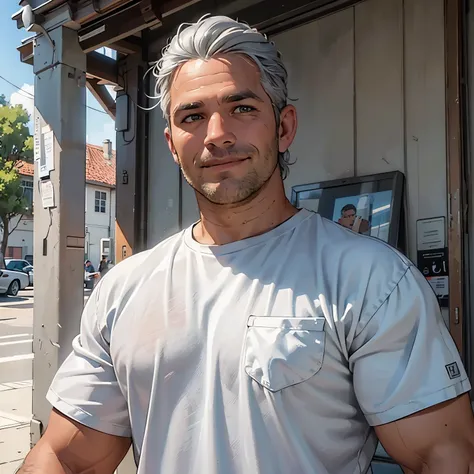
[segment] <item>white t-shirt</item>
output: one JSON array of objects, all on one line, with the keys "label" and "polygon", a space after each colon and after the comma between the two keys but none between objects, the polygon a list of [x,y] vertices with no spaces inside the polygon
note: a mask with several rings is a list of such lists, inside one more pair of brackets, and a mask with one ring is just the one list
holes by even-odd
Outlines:
[{"label": "white t-shirt", "polygon": [[191,227],[113,268],[95,289],[84,311],[80,335],[74,340],[72,353],[59,370],[47,398],[62,413],[92,428],[115,435],[132,437],[139,474],[351,474],[368,472],[377,441],[371,426],[390,422],[467,392],[471,388],[457,351],[441,317],[436,297],[423,276],[407,259],[381,241],[353,233],[304,209],[295,216],[263,235],[220,246],[201,245],[193,239]]}]

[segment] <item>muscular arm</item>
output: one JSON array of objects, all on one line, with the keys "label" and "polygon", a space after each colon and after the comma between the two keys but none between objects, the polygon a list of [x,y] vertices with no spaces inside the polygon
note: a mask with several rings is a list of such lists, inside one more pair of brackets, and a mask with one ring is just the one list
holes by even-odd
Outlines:
[{"label": "muscular arm", "polygon": [[379,439],[387,452],[404,468],[404,472],[408,474],[474,474],[474,420],[469,398],[467,394],[453,400],[438,405],[397,421],[375,427]]},{"label": "muscular arm", "polygon": [[112,474],[125,456],[131,444],[131,439],[106,434],[92,429],[78,423],[61,414],[61,413],[53,409],[46,432],[36,446],[32,449],[18,473],[19,474]]}]

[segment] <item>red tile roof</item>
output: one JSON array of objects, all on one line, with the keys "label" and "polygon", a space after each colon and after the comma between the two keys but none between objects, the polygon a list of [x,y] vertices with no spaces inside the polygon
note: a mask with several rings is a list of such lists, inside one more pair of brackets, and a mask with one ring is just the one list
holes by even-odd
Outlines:
[{"label": "red tile roof", "polygon": [[23,161],[19,161],[16,163],[16,167],[21,175],[26,176],[33,176],[34,174],[34,164],[25,162]]},{"label": "red tile roof", "polygon": [[[102,146],[91,145],[87,144],[86,147],[86,181],[111,187],[115,187],[116,169],[116,154],[113,150],[111,160],[105,158],[103,154],[103,150]],[[19,161],[17,167],[21,175],[28,176],[34,176],[34,165],[23,161]]]},{"label": "red tile roof", "polygon": [[86,181],[101,184],[112,187],[115,187],[116,181],[116,154],[113,150],[111,160],[104,157],[102,146],[91,145],[87,144],[86,147]]}]

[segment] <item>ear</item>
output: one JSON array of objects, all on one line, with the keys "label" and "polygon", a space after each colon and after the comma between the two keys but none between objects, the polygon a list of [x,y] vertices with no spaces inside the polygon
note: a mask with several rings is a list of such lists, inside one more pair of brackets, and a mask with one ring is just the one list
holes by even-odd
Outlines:
[{"label": "ear", "polygon": [[164,131],[165,138],[167,142],[169,148],[175,162],[175,163],[179,165],[178,154],[177,156],[176,150],[173,143],[170,128],[166,127]]},{"label": "ear", "polygon": [[296,134],[297,126],[297,115],[296,108],[292,105],[288,105],[284,107],[280,113],[279,140],[279,152],[282,153],[288,150],[292,143]]}]

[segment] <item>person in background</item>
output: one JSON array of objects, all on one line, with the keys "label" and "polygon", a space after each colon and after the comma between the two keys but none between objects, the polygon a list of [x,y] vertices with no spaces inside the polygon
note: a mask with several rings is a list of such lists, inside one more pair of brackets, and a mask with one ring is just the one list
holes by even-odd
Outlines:
[{"label": "person in background", "polygon": [[341,210],[341,216],[338,221],[339,224],[347,228],[352,229],[356,216],[356,207],[352,204],[348,204],[344,206],[343,206]]},{"label": "person in background", "polygon": [[106,256],[103,255],[101,260],[99,264],[98,271],[100,273],[101,277],[105,276],[109,269],[109,264],[107,260]]},{"label": "person in background", "polygon": [[338,221],[339,224],[357,233],[366,233],[369,229],[369,222],[361,217],[357,216],[357,211],[356,207],[352,204],[346,204],[341,210],[341,216]]},{"label": "person in background", "polygon": [[94,273],[95,271],[95,269],[90,260],[86,260],[84,267],[85,271],[85,272],[90,273]]}]

